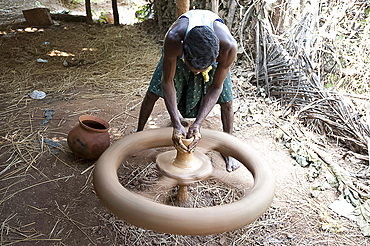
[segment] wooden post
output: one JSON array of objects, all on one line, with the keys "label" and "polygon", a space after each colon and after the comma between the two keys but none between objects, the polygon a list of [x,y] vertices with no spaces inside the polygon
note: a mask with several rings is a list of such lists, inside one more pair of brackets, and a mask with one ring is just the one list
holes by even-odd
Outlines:
[{"label": "wooden post", "polygon": [[182,203],[186,202],[188,198],[187,186],[185,185],[179,185],[179,187],[177,195],[177,200]]},{"label": "wooden post", "polygon": [[118,25],[120,24],[119,21],[119,16],[117,4],[117,0],[112,0],[112,7],[114,19],[114,25]]},{"label": "wooden post", "polygon": [[189,11],[189,0],[176,0],[176,18],[177,18],[183,14]]},{"label": "wooden post", "polygon": [[91,5],[90,0],[85,0],[86,17],[86,20],[88,24],[93,24],[91,9]]},{"label": "wooden post", "polygon": [[218,10],[219,0],[211,0],[211,4],[212,4],[211,8],[212,12],[213,12],[218,15]]}]

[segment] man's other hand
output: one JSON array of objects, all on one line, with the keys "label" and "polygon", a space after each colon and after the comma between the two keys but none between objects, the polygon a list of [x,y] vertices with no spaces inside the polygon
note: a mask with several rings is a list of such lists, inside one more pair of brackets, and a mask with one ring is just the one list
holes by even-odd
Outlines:
[{"label": "man's other hand", "polygon": [[187,136],[185,137],[189,138],[187,139],[194,138],[193,142],[188,146],[188,150],[191,154],[195,149],[195,148],[199,142],[199,141],[201,138],[201,136],[199,128],[200,128],[199,125],[196,125],[194,124],[190,126],[187,133]]},{"label": "man's other hand", "polygon": [[173,131],[172,140],[176,149],[180,151],[186,153],[184,152],[189,152],[188,147],[186,147],[182,141],[182,139],[186,137],[186,132],[184,127],[182,126],[179,128],[175,128],[174,126]]}]

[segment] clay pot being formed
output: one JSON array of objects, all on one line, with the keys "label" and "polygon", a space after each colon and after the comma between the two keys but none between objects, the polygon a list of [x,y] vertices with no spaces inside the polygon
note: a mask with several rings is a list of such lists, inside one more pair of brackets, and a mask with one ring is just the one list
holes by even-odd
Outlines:
[{"label": "clay pot being formed", "polygon": [[74,127],[69,133],[67,138],[67,142],[69,147],[73,153],[80,157],[84,159],[89,159],[93,160],[98,159],[103,152],[110,146],[110,139],[108,131],[109,129],[109,123],[98,117],[90,115],[83,115],[79,117],[79,124]]}]

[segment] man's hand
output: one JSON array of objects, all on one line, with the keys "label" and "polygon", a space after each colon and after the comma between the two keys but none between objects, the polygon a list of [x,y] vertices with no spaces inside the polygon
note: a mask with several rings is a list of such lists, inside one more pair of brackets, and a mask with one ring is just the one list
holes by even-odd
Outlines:
[{"label": "man's hand", "polygon": [[195,124],[193,124],[189,127],[186,138],[187,137],[189,139],[193,137],[194,139],[192,143],[188,146],[188,152],[192,153],[193,151],[194,153],[195,148],[199,142],[199,141],[201,138],[200,129],[199,131],[200,126]]},{"label": "man's hand", "polygon": [[184,127],[182,126],[179,128],[175,128],[174,126],[173,131],[172,140],[176,149],[184,153],[189,152],[188,147],[186,147],[182,141],[182,139],[186,137],[186,132]]}]

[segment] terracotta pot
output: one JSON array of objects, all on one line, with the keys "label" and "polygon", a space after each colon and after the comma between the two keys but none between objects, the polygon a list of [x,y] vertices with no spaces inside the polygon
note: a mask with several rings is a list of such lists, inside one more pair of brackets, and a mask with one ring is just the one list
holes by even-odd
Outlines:
[{"label": "terracotta pot", "polygon": [[69,147],[73,153],[80,157],[84,159],[90,159],[94,160],[99,158],[102,153],[109,147],[110,143],[110,139],[108,131],[109,129],[109,123],[98,117],[90,115],[83,115],[79,117],[79,124],[74,127],[69,133],[67,138],[67,142]]}]

